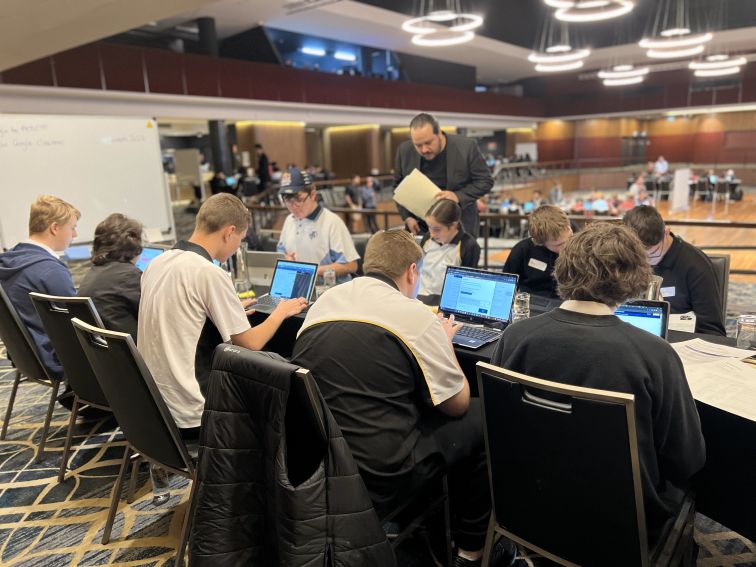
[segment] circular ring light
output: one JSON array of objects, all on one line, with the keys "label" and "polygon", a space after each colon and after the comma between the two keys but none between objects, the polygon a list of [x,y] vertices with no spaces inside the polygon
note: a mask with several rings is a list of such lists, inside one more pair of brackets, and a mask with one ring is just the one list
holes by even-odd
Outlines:
[{"label": "circular ring light", "polygon": [[430,47],[440,47],[456,45],[471,41],[476,35],[470,31],[455,32],[450,30],[442,30],[431,33],[417,34],[412,37],[412,43],[419,46]]},{"label": "circular ring light", "polygon": [[[648,67],[636,68],[630,65],[618,65],[611,70],[605,71],[601,71],[598,73],[599,79],[618,80],[635,78],[639,78],[642,80],[650,71]],[[615,85],[607,85],[611,87]]]},{"label": "circular ring light", "polygon": [[[643,39],[639,42],[639,46],[645,49],[666,49],[687,47],[701,45],[710,41],[713,39],[713,34],[709,33],[695,35],[677,34],[670,36],[666,36],[662,39],[656,38],[647,38]],[[663,35],[668,32],[673,30],[667,30],[661,34]]]},{"label": "circular ring light", "polygon": [[691,33],[691,30],[687,28],[671,28],[673,29],[668,29],[661,32],[660,35],[664,37],[669,37],[687,35]]},{"label": "circular ring light", "polygon": [[561,53],[568,52],[572,50],[571,46],[564,44],[560,44],[549,47],[544,51],[547,53]]},{"label": "circular ring light", "polygon": [[649,58],[660,59],[670,59],[688,57],[699,55],[704,52],[704,45],[699,45],[697,46],[673,50],[669,49],[664,50],[660,49],[651,49],[647,51],[647,55]]},{"label": "circular ring light", "polygon": [[703,69],[696,70],[694,74],[697,77],[705,78],[727,76],[736,74],[741,71],[740,67],[734,67],[719,69],[711,69],[707,70]]},{"label": "circular ring light", "polygon": [[576,70],[582,68],[584,64],[584,60],[582,60],[559,64],[537,64],[534,69],[538,72],[549,73],[553,73],[569,71]]},{"label": "circular ring light", "polygon": [[621,78],[611,79],[604,79],[603,84],[610,87],[619,86],[624,86],[641,83],[645,80],[643,76],[636,76],[634,77]]},{"label": "circular ring light", "polygon": [[715,56],[707,57],[705,61],[694,61],[689,64],[689,68],[693,70],[715,70],[742,66],[747,64],[748,60],[744,57],[733,59],[726,56]]},{"label": "circular ring light", "polygon": [[[457,13],[447,10],[432,12],[424,16],[409,19],[402,23],[402,29],[407,32],[420,35],[434,33],[441,31],[463,32],[471,30],[481,26],[483,22],[483,17],[473,14]],[[422,25],[427,23],[436,24],[455,20],[466,20],[465,22],[446,28],[435,26]]]},{"label": "circular ring light", "polygon": [[555,16],[558,20],[574,23],[593,22],[607,20],[623,16],[627,14],[633,10],[635,6],[634,0],[590,0],[576,3],[571,8],[561,8],[556,11]]},{"label": "circular ring light", "polygon": [[556,54],[545,53],[532,53],[528,56],[528,60],[535,63],[556,64],[581,60],[587,58],[591,53],[589,49],[580,49],[580,50],[564,52]]},{"label": "circular ring light", "polygon": [[544,2],[547,6],[558,9],[569,9],[574,7],[576,2],[573,0],[544,0]]}]

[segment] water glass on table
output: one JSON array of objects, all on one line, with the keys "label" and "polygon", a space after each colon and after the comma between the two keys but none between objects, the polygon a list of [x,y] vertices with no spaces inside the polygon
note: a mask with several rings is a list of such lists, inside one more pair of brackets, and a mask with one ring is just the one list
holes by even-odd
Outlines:
[{"label": "water glass on table", "polygon": [[747,314],[743,315],[740,315],[737,320],[737,347],[744,349],[752,349],[756,350],[756,314]]},{"label": "water glass on table", "polygon": [[513,307],[513,314],[512,321],[514,322],[529,318],[530,314],[530,310],[529,306],[530,302],[530,295],[526,292],[518,292],[515,296]]}]

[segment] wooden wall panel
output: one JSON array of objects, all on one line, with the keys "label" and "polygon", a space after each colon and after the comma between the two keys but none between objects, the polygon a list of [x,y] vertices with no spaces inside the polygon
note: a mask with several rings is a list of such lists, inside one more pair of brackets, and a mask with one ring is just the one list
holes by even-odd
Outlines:
[{"label": "wooden wall panel", "polygon": [[107,89],[114,90],[144,92],[145,88],[145,82],[142,70],[142,52],[138,49],[123,49],[112,44],[102,43],[98,45],[101,56],[104,78]]},{"label": "wooden wall panel", "polygon": [[304,167],[307,163],[304,124],[300,123],[272,123],[243,121],[236,123],[237,143],[240,151],[248,151],[254,167],[257,167],[255,148],[255,144],[261,144],[271,163],[275,161],[282,170],[287,164],[292,163],[299,167]]},{"label": "wooden wall panel", "polygon": [[330,164],[331,171],[339,178],[347,178],[355,174],[364,175],[368,174],[372,168],[380,167],[379,152],[379,128],[375,126],[359,126],[357,127],[343,127],[327,128],[324,132],[326,162]]},{"label": "wooden wall panel", "polygon": [[544,140],[539,139],[537,144],[539,161],[544,162],[567,161],[574,159],[575,153],[575,141],[573,137],[568,139]]},{"label": "wooden wall panel", "polygon": [[103,85],[100,70],[98,50],[96,45],[91,44],[59,53],[54,58],[58,86],[62,87],[96,89],[102,89]]},{"label": "wooden wall panel", "polygon": [[548,120],[538,124],[536,134],[538,141],[572,139],[575,135],[575,121],[557,120]]}]

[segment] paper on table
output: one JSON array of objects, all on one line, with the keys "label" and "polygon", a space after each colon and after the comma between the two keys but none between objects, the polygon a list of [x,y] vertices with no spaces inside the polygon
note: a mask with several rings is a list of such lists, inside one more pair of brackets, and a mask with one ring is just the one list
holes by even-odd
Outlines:
[{"label": "paper on table", "polygon": [[699,401],[756,422],[756,368],[732,358],[723,358],[713,362],[685,365],[686,376],[694,398]]},{"label": "paper on table", "polygon": [[397,187],[394,193],[394,200],[419,218],[423,219],[427,211],[435,201],[435,196],[440,190],[430,179],[417,169],[414,169],[411,173],[404,178]]},{"label": "paper on table", "polygon": [[753,355],[753,351],[735,348],[708,342],[698,338],[687,341],[670,344],[680,357],[687,372],[688,366],[698,364],[727,359],[735,359],[739,360]]},{"label": "paper on table", "polygon": [[691,311],[690,312],[681,314],[669,314],[669,330],[693,333],[695,332],[696,318],[695,312]]}]

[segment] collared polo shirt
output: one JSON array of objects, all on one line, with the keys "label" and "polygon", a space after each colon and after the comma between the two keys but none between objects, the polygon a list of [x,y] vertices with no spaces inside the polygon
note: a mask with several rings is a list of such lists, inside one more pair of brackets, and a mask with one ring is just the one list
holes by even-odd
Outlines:
[{"label": "collared polo shirt", "polygon": [[419,295],[440,295],[442,290],[447,266],[454,266],[477,267],[480,255],[480,247],[475,239],[461,229],[448,244],[442,245],[435,241],[426,234],[421,244],[424,254],[422,266]]}]

